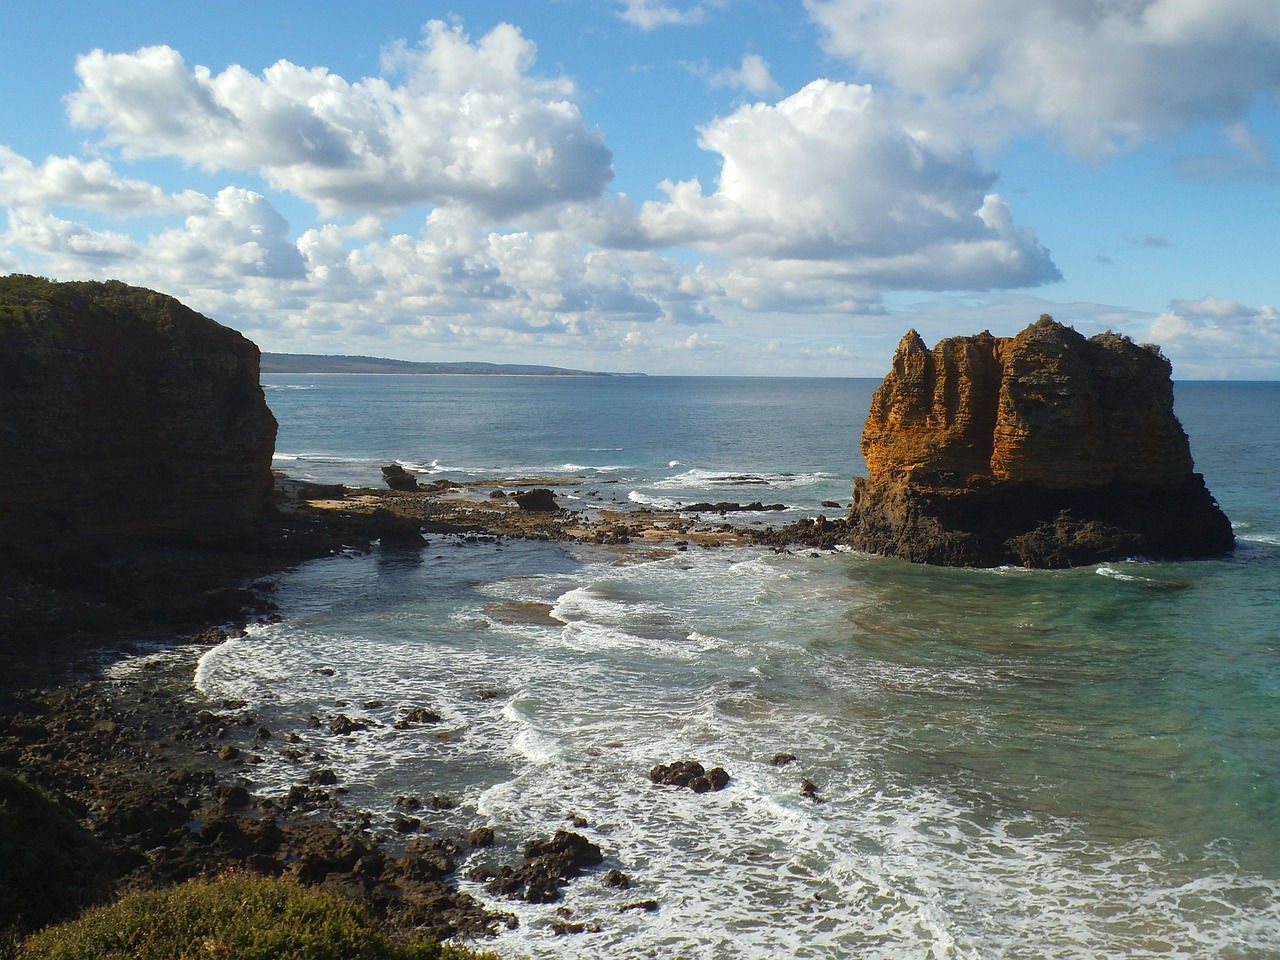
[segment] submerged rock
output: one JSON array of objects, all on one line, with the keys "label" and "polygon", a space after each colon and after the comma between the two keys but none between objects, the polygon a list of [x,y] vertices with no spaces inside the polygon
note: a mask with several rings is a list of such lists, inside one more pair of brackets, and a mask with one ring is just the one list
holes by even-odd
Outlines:
[{"label": "submerged rock", "polygon": [[858,549],[913,561],[946,565],[1062,567],[1140,555],[1152,558],[1213,556],[1233,549],[1231,525],[1194,470],[1188,439],[1174,415],[1171,366],[1157,349],[1108,332],[1088,339],[1044,315],[1015,338],[997,338],[988,333],[943,340],[930,351],[914,330],[905,335],[895,354],[892,369],[874,395],[861,442],[870,477],[855,479],[855,500],[847,523],[846,542]]}]

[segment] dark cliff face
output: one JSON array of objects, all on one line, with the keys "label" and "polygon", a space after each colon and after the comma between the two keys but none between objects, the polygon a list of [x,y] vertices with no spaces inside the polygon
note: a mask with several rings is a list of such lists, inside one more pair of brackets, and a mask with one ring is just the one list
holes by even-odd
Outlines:
[{"label": "dark cliff face", "polygon": [[4,561],[43,560],[140,543],[227,543],[246,537],[258,523],[269,501],[276,425],[259,384],[259,350],[250,341],[164,295],[116,282],[54,283],[30,276],[0,277],[0,552]]},{"label": "dark cliff face", "polygon": [[1188,440],[1174,414],[1170,363],[1157,350],[1109,333],[1088,339],[1045,316],[1014,338],[996,338],[987,333],[941,341],[931,352],[913,330],[900,342],[891,371],[874,396],[861,442],[870,478],[855,480],[855,502],[849,521],[851,544],[860,549],[920,562],[960,565],[1020,564],[1053,567],[1133,556],[1174,557],[1222,554],[1234,545],[1230,525],[1194,471]]}]

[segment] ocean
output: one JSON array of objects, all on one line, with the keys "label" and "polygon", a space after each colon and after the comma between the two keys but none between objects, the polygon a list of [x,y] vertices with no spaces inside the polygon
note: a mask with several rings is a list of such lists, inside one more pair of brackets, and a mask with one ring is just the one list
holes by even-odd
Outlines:
[{"label": "ocean", "polygon": [[[524,840],[576,827],[604,850],[606,866],[570,883],[559,906],[505,901],[464,879],[463,887],[521,922],[490,945],[509,958],[948,958],[1280,958],[1280,383],[1177,383],[1176,404],[1199,469],[1235,527],[1240,545],[1229,559],[1178,563],[1120,562],[1062,571],[932,569],[860,554],[689,546],[688,551],[435,536],[422,553],[344,556],[308,563],[278,580],[282,618],[205,653],[195,681],[210,697],[242,699],[272,731],[296,730],[313,756],[299,763],[257,745],[264,761],[248,768],[258,791],[282,794],[318,766],[334,769],[351,805],[372,812],[374,828],[391,835],[399,796],[448,796],[453,809],[417,813],[437,836],[493,825],[500,843],[473,862],[516,861]],[[865,471],[857,445],[875,380],[280,375],[263,378],[269,404],[280,422],[276,467],[298,478],[380,486],[380,465],[396,460],[433,478],[558,477],[562,504],[576,510],[729,500],[786,504],[785,512],[740,515],[740,522],[773,524],[848,509],[852,476]],[[727,769],[729,788],[704,795],[649,782],[650,767],[683,758]],[[308,722],[340,713],[381,724],[342,738]],[[417,705],[438,711],[441,723],[397,731],[394,719]],[[557,906],[600,931],[556,936]],[[630,890],[608,889],[600,880],[610,866],[631,877]],[[621,909],[650,899],[658,909]]]}]

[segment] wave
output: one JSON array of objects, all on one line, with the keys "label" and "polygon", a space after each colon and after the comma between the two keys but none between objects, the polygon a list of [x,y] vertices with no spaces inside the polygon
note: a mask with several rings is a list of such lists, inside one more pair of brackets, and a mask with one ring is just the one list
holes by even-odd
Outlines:
[{"label": "wave", "polygon": [[583,465],[572,463],[563,463],[559,469],[567,472],[580,474],[591,473],[614,473],[634,469],[626,465],[602,465],[598,466],[588,465]]},{"label": "wave", "polygon": [[671,498],[649,496],[636,491],[629,491],[628,500],[633,503],[661,510],[679,510],[680,502]]},{"label": "wave", "polygon": [[819,484],[836,479],[835,475],[826,473],[804,473],[738,472],[709,470],[701,468],[692,468],[674,476],[657,479],[647,484],[650,488],[664,490],[698,489],[702,490],[733,489],[749,490],[754,488],[782,490]]},{"label": "wave", "polygon": [[1121,571],[1109,564],[1103,564],[1096,569],[1095,573],[1102,576],[1119,581],[1126,582],[1134,582],[1149,583],[1153,582],[1150,578],[1129,574]]}]

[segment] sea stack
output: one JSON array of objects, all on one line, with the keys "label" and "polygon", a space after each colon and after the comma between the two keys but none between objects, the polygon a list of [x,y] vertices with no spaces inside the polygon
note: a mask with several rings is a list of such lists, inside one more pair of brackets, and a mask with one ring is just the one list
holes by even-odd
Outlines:
[{"label": "sea stack", "polygon": [[1195,471],[1187,436],[1174,414],[1171,366],[1155,346],[1138,344],[1109,332],[1088,339],[1046,315],[1011,339],[985,333],[943,340],[930,351],[913,329],[903,337],[893,359],[893,368],[874,395],[861,442],[869,476],[855,479],[855,497],[848,523],[848,542],[857,549],[923,563],[959,566],[1017,565],[1054,568],[1134,557],[1170,559],[1222,555],[1235,546],[1231,525]]},{"label": "sea stack", "polygon": [[113,281],[60,283],[16,274],[0,280],[0,563],[50,562],[143,544],[226,544],[247,537],[261,521],[272,493],[271,462],[277,428],[259,382],[259,350],[251,341],[165,295]]}]

